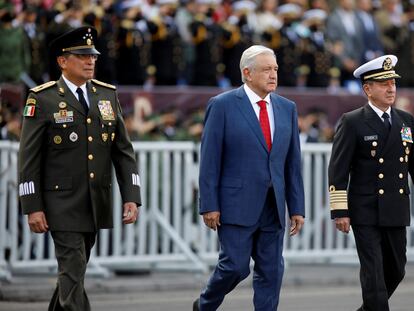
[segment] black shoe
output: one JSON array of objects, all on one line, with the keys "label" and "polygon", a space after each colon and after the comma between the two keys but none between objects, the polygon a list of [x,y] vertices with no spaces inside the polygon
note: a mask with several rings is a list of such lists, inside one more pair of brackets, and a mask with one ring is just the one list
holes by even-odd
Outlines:
[{"label": "black shoe", "polygon": [[193,311],[198,311],[200,310],[199,305],[199,298],[197,298],[193,303]]}]

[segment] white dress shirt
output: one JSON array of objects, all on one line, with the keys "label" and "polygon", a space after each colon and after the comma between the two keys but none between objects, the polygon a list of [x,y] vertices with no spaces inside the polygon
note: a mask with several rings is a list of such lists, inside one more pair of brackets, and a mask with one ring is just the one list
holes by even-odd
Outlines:
[{"label": "white dress shirt", "polygon": [[[382,118],[384,111],[380,110],[379,108],[375,106],[369,101],[368,102],[368,103],[372,109],[373,109],[383,122],[384,122],[384,118]],[[385,111],[389,116],[389,120],[390,124],[392,124],[391,113],[391,107],[387,107],[389,108]]]},{"label": "white dress shirt", "polygon": [[244,89],[248,97],[256,115],[258,120],[259,120],[260,112],[260,108],[257,102],[262,100],[266,101],[266,106],[270,125],[271,137],[272,142],[273,142],[273,138],[275,125],[274,119],[273,108],[271,104],[270,94],[269,94],[264,98],[263,99],[259,96],[245,84],[244,85]]},{"label": "white dress shirt", "polygon": [[[62,74],[63,79],[66,84],[75,97],[79,102],[79,96],[77,92],[75,91],[77,90],[78,86],[77,86],[70,81]],[[83,92],[83,94],[88,106],[90,109],[90,105],[87,91],[86,84],[86,83],[80,86],[79,87],[80,89],[81,88]]]}]

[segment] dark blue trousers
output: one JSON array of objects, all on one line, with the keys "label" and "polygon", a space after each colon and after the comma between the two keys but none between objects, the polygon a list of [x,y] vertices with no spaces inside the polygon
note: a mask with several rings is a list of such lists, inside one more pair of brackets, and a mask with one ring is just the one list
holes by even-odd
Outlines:
[{"label": "dark blue trousers", "polygon": [[276,205],[274,197],[273,190],[270,190],[261,216],[257,224],[250,227],[222,224],[218,230],[218,235],[220,244],[219,261],[206,287],[200,297],[200,311],[212,311],[217,309],[224,299],[225,295],[235,288],[237,284],[247,277],[250,272],[250,259],[254,259],[254,267],[253,284],[254,294],[253,303],[256,311],[273,311],[277,309],[284,268],[284,264],[282,255],[284,231],[277,215]]}]

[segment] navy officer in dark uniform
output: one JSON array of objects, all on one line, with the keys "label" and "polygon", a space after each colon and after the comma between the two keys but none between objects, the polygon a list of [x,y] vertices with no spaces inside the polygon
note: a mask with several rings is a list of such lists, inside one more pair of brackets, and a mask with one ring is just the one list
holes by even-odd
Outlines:
[{"label": "navy officer in dark uniform", "polygon": [[25,107],[19,155],[19,191],[20,203],[24,213],[28,215],[29,226],[33,232],[42,233],[50,231],[54,242],[59,274],[56,288],[49,306],[49,310],[86,311],[90,310],[90,305],[84,289],[84,279],[87,263],[99,229],[113,227],[111,199],[111,171],[114,164],[123,202],[123,224],[134,223],[138,216],[138,207],[141,203],[140,192],[140,184],[134,152],[125,128],[115,87],[93,79],[96,59],[99,53],[94,46],[97,33],[93,27],[82,27],[64,34],[52,42],[51,51],[55,56],[62,73],[59,81],[52,81],[31,89]]},{"label": "navy officer in dark uniform", "polygon": [[372,311],[386,311],[390,310],[388,301],[404,277],[406,261],[406,226],[410,225],[410,194],[408,174],[412,177],[414,172],[413,141],[414,117],[408,113],[392,107],[396,97],[396,79],[401,77],[394,70],[398,58],[393,55],[386,55],[377,58],[361,66],[354,71],[354,76],[361,79],[363,89],[369,102],[363,107],[344,114],[335,135],[329,167],[329,185],[331,216],[338,230],[348,233],[352,227],[361,268],[360,279],[362,289],[363,305],[357,310]]}]

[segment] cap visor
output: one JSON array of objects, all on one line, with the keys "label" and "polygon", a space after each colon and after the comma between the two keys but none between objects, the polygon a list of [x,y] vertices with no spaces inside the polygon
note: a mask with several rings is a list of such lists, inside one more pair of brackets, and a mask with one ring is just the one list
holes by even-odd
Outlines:
[{"label": "cap visor", "polygon": [[80,49],[72,50],[69,52],[73,54],[84,55],[100,55],[101,53],[97,50],[94,48],[89,48],[85,49]]}]

